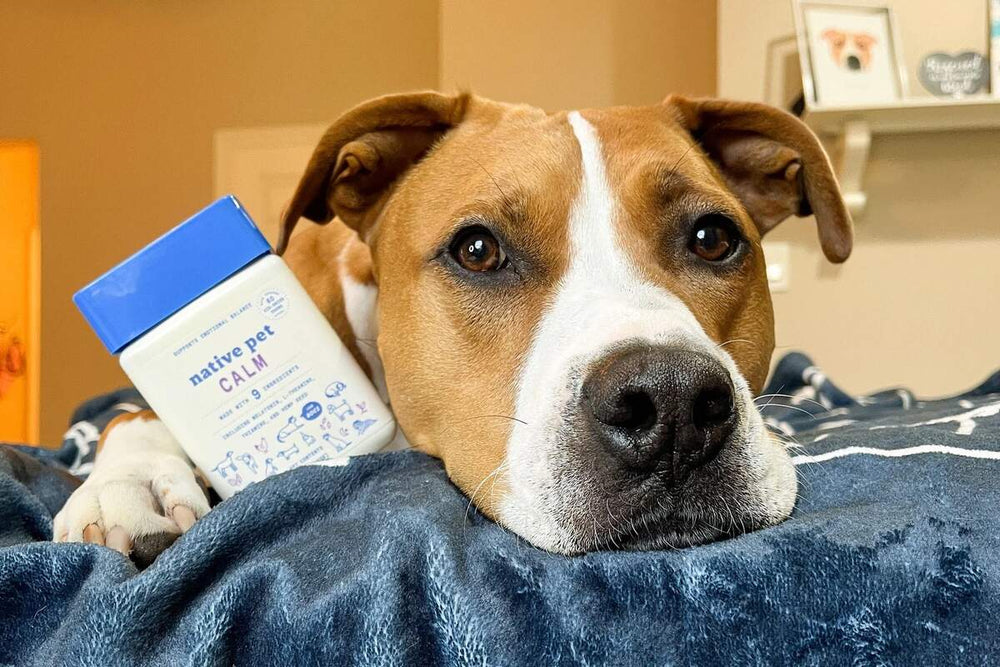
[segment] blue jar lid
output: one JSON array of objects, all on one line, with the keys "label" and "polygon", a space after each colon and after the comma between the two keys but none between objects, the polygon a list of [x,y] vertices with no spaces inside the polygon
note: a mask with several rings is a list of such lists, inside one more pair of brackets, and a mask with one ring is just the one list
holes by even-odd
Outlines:
[{"label": "blue jar lid", "polygon": [[271,252],[270,246],[237,199],[230,195],[218,200],[156,240],[76,293],[73,300],[105,346],[114,354],[194,300],[259,258]]}]

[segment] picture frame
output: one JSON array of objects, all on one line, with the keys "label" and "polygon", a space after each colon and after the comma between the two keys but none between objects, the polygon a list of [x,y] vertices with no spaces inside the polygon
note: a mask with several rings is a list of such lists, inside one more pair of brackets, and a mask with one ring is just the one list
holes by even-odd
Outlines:
[{"label": "picture frame", "polygon": [[988,17],[989,33],[989,39],[988,48],[990,68],[990,79],[989,84],[991,93],[994,98],[1000,98],[1000,0],[990,0]]},{"label": "picture frame", "polygon": [[792,0],[805,101],[809,107],[835,107],[868,106],[898,102],[908,97],[908,84],[898,27],[892,8],[885,4],[863,0]]}]

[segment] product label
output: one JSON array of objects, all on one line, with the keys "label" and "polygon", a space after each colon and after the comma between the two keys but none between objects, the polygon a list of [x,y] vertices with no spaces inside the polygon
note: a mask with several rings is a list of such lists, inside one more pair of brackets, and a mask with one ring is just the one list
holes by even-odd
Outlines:
[{"label": "product label", "polygon": [[240,274],[182,310],[140,341],[142,345],[121,361],[125,370],[223,498],[252,482],[297,466],[380,449],[392,437],[392,417],[370,382],[283,263],[275,258],[273,263],[243,271],[257,273],[262,280]]}]

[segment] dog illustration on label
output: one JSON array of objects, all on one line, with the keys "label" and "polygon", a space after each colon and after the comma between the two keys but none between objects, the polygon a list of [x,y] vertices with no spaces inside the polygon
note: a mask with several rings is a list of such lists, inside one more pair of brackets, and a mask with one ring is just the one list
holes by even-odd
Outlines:
[{"label": "dog illustration on label", "polygon": [[364,420],[355,420],[352,425],[358,435],[361,435],[367,430],[374,424],[376,423],[377,419],[366,419]]},{"label": "dog illustration on label", "polygon": [[303,428],[303,424],[300,423],[297,416],[294,415],[289,417],[287,425],[282,428],[278,433],[276,439],[278,443],[284,444],[291,435]]},{"label": "dog illustration on label", "polygon": [[279,471],[278,467],[275,465],[272,458],[266,458],[264,464],[264,472],[265,476],[271,476],[277,474]]},{"label": "dog illustration on label", "polygon": [[287,462],[294,455],[299,453],[299,445],[296,443],[281,451],[277,452],[277,457],[285,459]]},{"label": "dog illustration on label", "polygon": [[353,415],[354,411],[346,399],[342,399],[338,402],[329,404],[327,406],[328,413],[334,415],[342,422],[349,416]]},{"label": "dog illustration on label", "polygon": [[225,456],[212,470],[224,478],[231,474],[236,474],[238,470],[233,458],[234,451],[227,451]]},{"label": "dog illustration on label", "polygon": [[329,433],[325,433],[322,437],[326,442],[334,447],[335,451],[339,453],[348,447],[351,443],[350,441],[333,435]]},{"label": "dog illustration on label", "polygon": [[256,450],[262,453],[266,453],[268,450],[268,446],[266,438],[261,437],[261,441],[254,445]]},{"label": "dog illustration on label", "polygon": [[255,476],[258,472],[258,465],[256,460],[252,454],[248,453],[244,453],[237,457],[239,461],[243,463],[245,467],[251,471]]},{"label": "dog illustration on label", "polygon": [[324,392],[326,397],[331,398],[338,398],[347,386],[344,383],[339,381],[335,381],[327,386]]},{"label": "dog illustration on label", "polygon": [[308,446],[314,444],[316,441],[316,437],[311,435],[304,431],[300,433],[300,437],[303,443]]},{"label": "dog illustration on label", "polygon": [[233,458],[234,451],[228,451],[226,455],[212,470],[218,474],[231,486],[236,487],[242,484],[242,479],[235,462]]}]

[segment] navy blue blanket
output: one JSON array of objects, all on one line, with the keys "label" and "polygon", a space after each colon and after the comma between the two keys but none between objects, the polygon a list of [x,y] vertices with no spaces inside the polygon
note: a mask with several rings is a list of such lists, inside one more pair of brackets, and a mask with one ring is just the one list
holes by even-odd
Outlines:
[{"label": "navy blue blanket", "polygon": [[[142,573],[117,553],[97,545],[49,544],[52,513],[74,485],[59,464],[87,466],[73,441],[40,466],[8,448],[0,463],[0,607],[0,662],[22,664],[365,664],[782,664],[815,665],[996,664],[1000,642],[1000,373],[962,398],[922,402],[900,389],[857,400],[838,390],[800,354],[784,359],[761,402],[773,428],[786,432],[803,486],[793,518],[776,527],[715,544],[667,552],[589,554],[570,558],[543,553],[479,516],[432,458],[410,452],[367,456],[340,468],[303,467],[256,484],[219,505]],[[121,395],[105,399],[105,410],[123,402]]]}]

